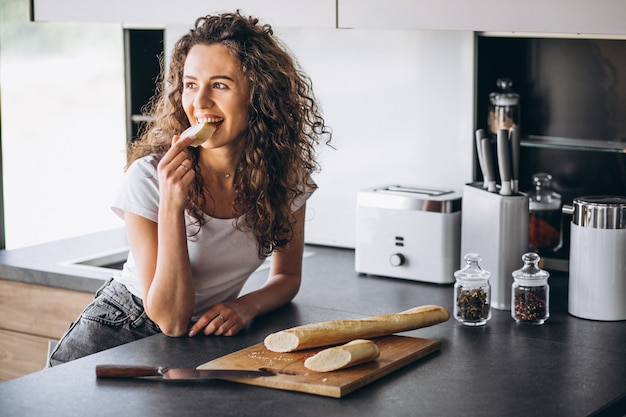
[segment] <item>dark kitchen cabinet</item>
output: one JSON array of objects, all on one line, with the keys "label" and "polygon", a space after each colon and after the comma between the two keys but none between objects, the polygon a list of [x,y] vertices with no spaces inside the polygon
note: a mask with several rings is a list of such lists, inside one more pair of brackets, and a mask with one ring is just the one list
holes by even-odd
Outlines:
[{"label": "dark kitchen cabinet", "polygon": [[[588,195],[626,195],[626,39],[608,39],[497,37],[478,35],[477,39],[476,106],[476,128],[487,128],[489,93],[495,90],[497,78],[504,77],[513,79],[513,90],[520,94],[520,103],[522,143],[520,161],[520,191],[532,190],[532,174],[545,171],[553,176],[552,188],[563,196],[563,204],[571,204],[573,198]],[[567,259],[569,251],[569,218],[564,216],[564,243],[561,249],[552,255],[557,259]],[[480,180],[480,173],[476,170],[475,177]]]},{"label": "dark kitchen cabinet", "polygon": [[160,29],[146,29],[142,30],[132,29],[125,29],[124,34],[125,68],[126,80],[126,122],[127,140],[131,141],[137,138],[147,118],[144,114],[145,108],[155,94],[157,82],[161,72],[164,50],[164,31]]}]

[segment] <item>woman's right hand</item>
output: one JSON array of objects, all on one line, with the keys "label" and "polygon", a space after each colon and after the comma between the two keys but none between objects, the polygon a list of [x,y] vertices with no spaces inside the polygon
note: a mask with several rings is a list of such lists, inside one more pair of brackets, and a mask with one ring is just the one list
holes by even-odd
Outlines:
[{"label": "woman's right hand", "polygon": [[183,211],[187,203],[189,189],[195,177],[195,172],[192,167],[192,163],[188,148],[195,138],[191,137],[182,139],[176,134],[172,139],[172,144],[170,148],[161,159],[157,167],[159,179],[159,189],[162,202],[167,202]]},{"label": "woman's right hand", "polygon": [[195,295],[188,252],[186,227],[183,213],[187,204],[190,187],[194,180],[195,173],[191,166],[191,156],[187,148],[194,138],[184,139],[174,135],[171,148],[163,155],[157,167],[159,182],[159,198],[158,221],[154,222],[136,214],[126,213],[126,226],[129,245],[135,259],[138,274],[142,283],[144,308],[148,316],[159,326],[163,333],[169,336],[179,336],[187,334],[193,311]]}]

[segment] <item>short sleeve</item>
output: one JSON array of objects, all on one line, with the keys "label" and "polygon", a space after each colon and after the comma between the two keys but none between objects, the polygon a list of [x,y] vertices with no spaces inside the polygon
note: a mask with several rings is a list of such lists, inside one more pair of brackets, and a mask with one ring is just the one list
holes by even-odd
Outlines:
[{"label": "short sleeve", "polygon": [[134,161],[127,170],[117,195],[111,207],[114,213],[123,219],[125,212],[130,212],[146,218],[154,222],[158,222],[159,194],[158,177],[153,156],[147,156]]},{"label": "short sleeve", "polygon": [[303,183],[303,193],[297,196],[294,200],[291,207],[293,212],[297,211],[301,207],[302,207],[315,191],[317,189],[317,185],[310,176],[307,176],[305,181]]}]

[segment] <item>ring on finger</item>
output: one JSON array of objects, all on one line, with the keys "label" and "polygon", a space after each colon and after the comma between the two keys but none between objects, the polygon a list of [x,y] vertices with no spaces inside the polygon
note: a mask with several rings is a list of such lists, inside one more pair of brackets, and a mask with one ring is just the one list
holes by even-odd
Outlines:
[{"label": "ring on finger", "polygon": [[191,168],[186,165],[181,163],[182,164],[178,165],[182,167],[187,171]]},{"label": "ring on finger", "polygon": [[224,322],[225,321],[226,321],[225,317],[220,314],[219,316],[218,314],[218,318]]}]

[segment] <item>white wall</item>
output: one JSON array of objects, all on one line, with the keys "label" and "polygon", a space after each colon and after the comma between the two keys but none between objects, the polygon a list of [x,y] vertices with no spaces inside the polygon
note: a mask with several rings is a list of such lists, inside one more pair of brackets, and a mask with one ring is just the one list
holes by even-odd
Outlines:
[{"label": "white wall", "polygon": [[320,187],[308,203],[307,242],[335,246],[354,247],[356,203],[358,189],[394,183],[446,187],[460,189],[464,183],[471,181],[472,161],[474,35],[470,32],[401,30],[314,30],[280,29],[276,32],[290,47],[312,79],[328,124],[333,128],[336,150],[324,149],[322,172],[314,178]]},{"label": "white wall", "polygon": [[[472,169],[474,59],[474,36],[472,32],[451,31],[299,29],[275,28],[275,32],[289,47],[312,80],[327,122],[333,129],[335,150],[326,147],[322,154],[322,172],[314,178],[320,188],[308,202],[306,239],[308,243],[354,248],[356,200],[358,189],[394,183],[445,187],[460,190],[464,183],[471,181]],[[185,31],[185,27],[167,27],[166,42],[169,51],[174,40]]]}]

